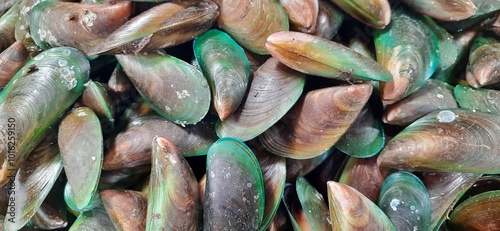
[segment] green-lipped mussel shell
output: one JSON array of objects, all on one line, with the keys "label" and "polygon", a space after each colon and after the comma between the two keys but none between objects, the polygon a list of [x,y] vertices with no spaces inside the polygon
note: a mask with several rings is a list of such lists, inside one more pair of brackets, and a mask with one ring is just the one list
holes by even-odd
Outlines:
[{"label": "green-lipped mussel shell", "polygon": [[443,21],[457,21],[466,19],[474,15],[476,8],[472,0],[417,0],[419,1],[411,0],[400,0],[404,3],[417,12],[424,14]]},{"label": "green-lipped mussel shell", "polygon": [[137,166],[151,162],[151,141],[156,137],[164,137],[173,142],[183,155],[188,156],[205,155],[210,145],[217,140],[217,136],[214,131],[213,124],[204,121],[194,125],[189,125],[185,127],[175,124],[157,115],[148,115],[135,118],[131,121],[123,131],[119,133],[111,144],[104,158],[103,169],[108,170]]},{"label": "green-lipped mussel shell", "polygon": [[43,3],[35,5],[31,11],[30,16],[30,29],[33,39],[37,45],[43,49],[48,49],[49,47],[68,46],[74,47],[82,51],[87,54],[104,39],[127,21],[132,12],[132,2],[126,1],[113,3],[85,4],[66,2],[45,1]]},{"label": "green-lipped mussel shell", "polygon": [[449,109],[458,107],[457,103],[453,97],[452,86],[438,80],[433,80],[431,79],[426,81],[424,85],[412,94],[387,107],[383,115],[382,120],[385,123],[389,124],[406,126],[433,111],[438,110]]},{"label": "green-lipped mussel shell", "polygon": [[[27,224],[26,226],[30,226],[35,227],[39,229],[43,229],[47,230],[56,229],[66,228],[68,225],[68,213],[65,201],[61,199],[64,189],[64,178],[63,174],[59,174],[58,178],[55,182],[47,196],[34,215]],[[57,145],[56,138],[58,137],[54,136],[53,145]],[[57,130],[53,129],[55,135]]]},{"label": "green-lipped mussel shell", "polygon": [[102,201],[111,221],[117,230],[145,230],[146,224],[146,217],[148,202],[148,197],[143,193],[137,191],[127,190],[105,190],[100,192]]},{"label": "green-lipped mussel shell", "polygon": [[392,79],[391,73],[375,61],[365,57],[347,47],[335,42],[316,36],[298,32],[287,31],[285,32],[278,32],[271,35],[267,39],[266,47],[273,57],[277,58],[281,62],[293,69],[307,74],[343,80],[366,80],[389,81]]},{"label": "green-lipped mussel shell", "polygon": [[85,209],[79,209],[77,206],[76,201],[79,198],[75,198],[72,191],[71,186],[67,181],[64,187],[63,195],[64,201],[65,201],[69,212],[73,213],[73,215],[77,216],[77,215],[87,211],[93,210],[93,209],[101,206],[102,204],[102,200],[101,200],[99,192],[97,192],[90,196],[91,200],[89,202],[84,208]]},{"label": "green-lipped mussel shell", "polygon": [[381,97],[383,102],[387,104],[391,104],[411,94],[423,85],[428,78],[430,78],[437,67],[439,62],[439,48],[437,38],[433,31],[425,24],[423,17],[419,16],[400,8],[394,11],[391,24],[383,30],[376,30],[375,35],[375,46],[378,63],[389,70],[393,77],[392,81],[381,84]]},{"label": "green-lipped mussel shell", "polygon": [[225,120],[216,124],[216,131],[219,137],[233,137],[245,141],[252,139],[256,137],[264,132],[286,114],[298,100],[302,93],[305,82],[305,75],[289,68],[281,63],[276,59],[271,57],[255,72],[249,89],[245,99],[237,110]]},{"label": "green-lipped mussel shell", "polygon": [[390,220],[378,206],[356,190],[346,185],[332,181],[327,182],[329,206],[333,230],[389,230],[394,231],[396,230]]},{"label": "green-lipped mussel shell", "polygon": [[240,44],[243,47],[257,54],[269,54],[265,47],[267,37],[276,32],[289,30],[289,24],[288,17],[283,7],[278,1],[260,0],[246,0],[239,2],[231,0],[215,0],[215,1],[219,7],[220,15],[218,19],[218,25]]},{"label": "green-lipped mussel shell", "polygon": [[328,230],[332,226],[331,221],[329,210],[322,195],[303,177],[299,177],[296,182],[296,189],[298,198],[306,216],[309,225],[312,230]]},{"label": "green-lipped mussel shell", "polygon": [[340,28],[341,25],[344,20],[344,13],[339,9],[335,6],[333,4],[330,0],[319,0],[319,8],[316,25],[316,29],[314,35],[330,40],[331,40]]},{"label": "green-lipped mussel shell", "polygon": [[153,139],[152,146],[152,166],[148,194],[148,204],[146,224],[146,230],[189,230],[196,231],[201,223],[201,211],[202,209],[197,181],[192,170],[183,156],[170,140],[161,137]]},{"label": "green-lipped mussel shell", "polygon": [[491,89],[475,89],[465,85],[456,85],[454,91],[454,95],[457,101],[461,108],[462,108],[500,115],[500,91],[495,90]]},{"label": "green-lipped mussel shell", "polygon": [[115,67],[108,82],[108,86],[111,91],[117,93],[125,93],[131,90],[132,86],[132,84],[129,78],[124,71],[120,64],[118,63]]},{"label": "green-lipped mussel shell", "polygon": [[449,31],[461,31],[468,28],[478,24],[497,12],[500,8],[500,1],[482,0],[472,0],[473,4],[476,6],[476,10],[473,16],[467,19],[454,22],[449,22],[443,21],[439,23]]},{"label": "green-lipped mussel shell", "polygon": [[351,125],[354,121],[367,101],[372,91],[372,87],[370,83],[362,83],[362,84],[343,86],[337,86],[310,91],[279,121],[263,133],[259,138],[264,147],[274,154],[296,159],[305,159],[314,157],[320,155],[331,147],[338,141]]},{"label": "green-lipped mussel shell", "polygon": [[457,206],[450,215],[450,220],[448,223],[453,230],[462,230],[473,231],[486,230],[500,230],[500,190],[495,190],[482,193],[468,199]]},{"label": "green-lipped mussel shell", "polygon": [[89,204],[97,189],[99,179],[102,167],[103,157],[103,139],[101,127],[99,120],[95,113],[90,109],[86,107],[79,107],[66,114],[59,126],[58,142],[68,182],[71,187],[70,193],[77,209],[80,211],[84,210]]},{"label": "green-lipped mussel shell", "polygon": [[483,175],[462,195],[460,199],[457,203],[460,203],[472,197],[485,192],[490,191],[496,190],[500,190],[500,176],[498,175]]},{"label": "green-lipped mussel shell", "polygon": [[375,60],[375,55],[367,41],[360,37],[353,37],[349,42],[349,43],[348,47],[354,51],[368,58]]},{"label": "green-lipped mussel shell", "polygon": [[30,59],[28,52],[22,43],[18,41],[14,43],[2,52],[0,54],[0,92],[12,78],[25,64]]},{"label": "green-lipped mussel shell", "polygon": [[291,29],[302,32],[311,34],[316,31],[316,26],[319,8],[319,0],[280,0],[280,2],[283,6],[288,16]]},{"label": "green-lipped mussel shell", "polygon": [[20,167],[22,162],[43,138],[45,133],[71,104],[73,104],[83,91],[83,84],[88,80],[89,70],[89,63],[83,54],[74,48],[62,47],[48,50],[39,54],[22,68],[17,73],[0,94],[0,132],[1,140],[10,140],[15,139],[15,143],[5,145],[0,150],[0,158],[2,162],[0,172],[0,184],[7,183],[9,172]]},{"label": "green-lipped mussel shell", "polygon": [[440,26],[433,20],[429,17],[424,17],[427,24],[434,32],[438,40],[439,50],[439,56],[440,58],[438,66],[431,78],[443,81],[443,82],[452,83],[455,77],[455,68],[459,62],[466,54],[466,45],[460,41],[461,37],[459,36],[455,37],[449,33],[445,29]]},{"label": "green-lipped mussel shell", "polygon": [[270,231],[284,231],[293,230],[293,228],[286,208],[284,204],[280,203],[277,211],[267,230]]},{"label": "green-lipped mussel shell", "polygon": [[259,163],[261,169],[264,183],[265,201],[265,205],[263,219],[259,229],[261,231],[267,230],[275,215],[278,209],[284,190],[287,171],[285,158],[280,156],[274,155],[263,148],[254,140],[255,143],[250,143],[249,146],[255,155]]},{"label": "green-lipped mussel shell", "polygon": [[210,104],[210,91],[207,81],[199,70],[187,63],[170,55],[152,54],[146,55],[116,55],[117,59],[136,88],[143,97],[157,113],[175,123],[183,125],[190,124],[195,124],[205,117],[208,111]]},{"label": "green-lipped mussel shell", "polygon": [[117,29],[98,45],[94,47],[87,54],[92,55],[103,53],[122,54],[137,54],[141,52],[145,52],[152,51],[177,45],[188,41],[208,30],[216,20],[219,13],[217,5],[211,1],[205,0],[199,1],[190,0],[186,1],[176,1],[164,3],[151,8],[134,17]]},{"label": "green-lipped mussel shell", "polygon": [[429,195],[432,211],[431,222],[428,230],[438,230],[445,219],[448,219],[449,212],[450,212],[457,200],[468,188],[472,186],[481,175],[480,174],[449,172],[443,173],[433,173],[424,172],[422,175],[422,180],[426,187]]},{"label": "green-lipped mussel shell", "polygon": [[20,13],[21,5],[21,1],[16,0],[16,4],[15,4],[11,7],[9,9],[5,14],[1,15],[0,20],[0,52],[4,51],[6,49],[10,46],[15,42],[16,42],[15,33],[15,25],[18,20],[19,15]]},{"label": "green-lipped mussel shell", "polygon": [[384,29],[391,21],[391,9],[388,0],[331,0],[339,7],[354,18],[365,24],[375,28]]},{"label": "green-lipped mussel shell", "polygon": [[249,80],[250,74],[250,63],[242,48],[228,35],[221,31],[213,29],[206,32],[195,39],[193,43],[194,54],[199,65],[211,88],[213,97],[213,104],[221,120],[224,121],[229,115],[233,113],[240,104],[245,94]]},{"label": "green-lipped mussel shell", "polygon": [[344,135],[335,145],[336,148],[351,156],[361,158],[365,158],[373,156],[379,153],[382,149],[385,143],[385,137],[380,119],[375,118],[369,106],[366,105],[349,128]]},{"label": "green-lipped mussel shell", "polygon": [[6,11],[12,7],[16,2],[19,2],[15,0],[6,0],[1,3],[0,4],[0,15],[3,15],[5,12]]},{"label": "green-lipped mussel shell", "polygon": [[429,226],[431,219],[431,208],[429,196],[426,188],[420,179],[411,173],[403,171],[399,171],[391,174],[385,180],[382,186],[378,202],[379,207],[385,212],[397,230],[429,230]]},{"label": "green-lipped mussel shell", "polygon": [[9,181],[7,184],[7,192],[10,196],[4,223],[4,230],[19,230],[27,223],[36,212],[49,193],[52,187],[56,181],[63,167],[56,140],[56,136],[55,132],[48,132],[51,134],[39,144],[22,164],[17,173],[9,176]]},{"label": "green-lipped mussel shell", "polygon": [[378,157],[374,156],[369,158],[360,158],[350,157],[345,166],[338,182],[348,185],[356,190],[365,196],[373,202],[376,203],[378,199],[381,187],[385,179],[389,173],[388,168],[380,167],[377,163],[377,158]]},{"label": "green-lipped mussel shell", "polygon": [[113,104],[107,89],[103,84],[89,80],[85,85],[84,83],[85,89],[82,95],[81,101],[83,105],[91,109],[95,112],[98,117],[106,119],[111,122],[114,122],[114,112]]},{"label": "green-lipped mussel shell", "polygon": [[323,163],[327,159],[332,155],[336,149],[335,148],[331,148],[326,151],[320,155],[312,158],[304,159],[296,159],[286,158],[286,182],[294,181],[300,176],[304,176],[311,172]]},{"label": "green-lipped mussel shell", "polygon": [[[44,201],[30,220],[27,224],[22,230],[27,226],[35,227],[39,229],[49,230],[66,228],[68,224],[67,216],[67,212],[65,202],[58,196],[58,202],[54,203],[59,203],[64,206],[53,207],[46,202],[47,200]],[[48,196],[49,198],[52,191]]]},{"label": "green-lipped mussel shell", "polygon": [[500,42],[495,42],[493,43],[487,43],[471,51],[467,67],[466,79],[469,85],[475,88],[479,88],[483,86],[489,85],[500,82],[500,64],[497,59],[500,59]]},{"label": "green-lipped mussel shell", "polygon": [[69,229],[71,231],[88,230],[111,231],[115,231],[116,229],[111,221],[109,216],[104,207],[102,205],[100,206],[88,211],[82,212],[77,218]]},{"label": "green-lipped mussel shell", "polygon": [[288,218],[294,231],[311,230],[311,228],[308,221],[304,211],[301,205],[297,195],[296,188],[293,184],[287,183],[284,190],[282,202],[286,209],[288,214]]},{"label": "green-lipped mussel shell", "polygon": [[452,109],[448,110],[436,111],[421,118],[408,126],[388,143],[382,151],[378,158],[378,163],[383,166],[406,170],[431,171],[482,173],[500,173],[500,145],[496,139],[500,134],[500,116],[487,113],[478,112],[462,109]]},{"label": "green-lipped mussel shell", "polygon": [[210,147],[207,154],[207,177],[204,204],[204,230],[258,230],[261,224],[263,218],[265,201],[264,186],[262,172],[256,158],[251,150],[242,142],[233,138],[221,138]]}]

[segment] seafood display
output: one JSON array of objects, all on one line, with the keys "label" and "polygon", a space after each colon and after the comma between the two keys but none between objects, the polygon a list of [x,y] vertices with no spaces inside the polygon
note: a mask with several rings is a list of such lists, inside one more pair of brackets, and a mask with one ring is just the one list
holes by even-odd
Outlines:
[{"label": "seafood display", "polygon": [[0,0],[0,221],[0,230],[121,230],[125,231],[188,230],[288,231],[293,230],[500,230],[500,0],[100,0]]}]

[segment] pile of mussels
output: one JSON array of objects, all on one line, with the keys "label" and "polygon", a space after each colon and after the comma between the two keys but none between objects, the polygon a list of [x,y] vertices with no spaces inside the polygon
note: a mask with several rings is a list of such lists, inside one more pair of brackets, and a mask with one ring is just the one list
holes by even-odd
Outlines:
[{"label": "pile of mussels", "polygon": [[68,229],[73,230],[422,230],[500,230],[500,166],[500,24],[500,0],[200,0],[166,1],[157,0],[113,1],[2,0],[0,7],[0,156],[0,213],[4,230]]}]

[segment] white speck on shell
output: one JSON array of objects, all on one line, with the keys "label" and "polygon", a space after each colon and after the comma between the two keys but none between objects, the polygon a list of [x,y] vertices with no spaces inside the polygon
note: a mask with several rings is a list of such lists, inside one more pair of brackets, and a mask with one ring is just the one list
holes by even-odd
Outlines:
[{"label": "white speck on shell", "polygon": [[87,27],[91,27],[93,26],[95,21],[97,18],[97,14],[91,11],[86,11],[82,19],[82,21]]},{"label": "white speck on shell", "polygon": [[177,95],[177,96],[179,99],[183,99],[189,97],[190,95],[188,91],[186,90],[182,90],[181,92],[177,91],[175,91]]},{"label": "white speck on shell", "polygon": [[444,111],[440,111],[437,116],[438,121],[443,123],[447,123],[451,122],[455,120],[456,116],[452,111],[446,110],[442,110]]}]

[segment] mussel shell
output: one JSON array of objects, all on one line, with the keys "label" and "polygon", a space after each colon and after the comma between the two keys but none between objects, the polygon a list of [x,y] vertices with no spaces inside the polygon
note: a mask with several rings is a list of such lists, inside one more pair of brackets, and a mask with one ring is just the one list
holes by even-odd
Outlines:
[{"label": "mussel shell", "polygon": [[198,189],[198,184],[192,170],[183,156],[170,140],[160,137],[156,137],[152,143],[152,167],[149,185],[146,226],[146,230],[187,230],[196,231],[201,222],[201,209],[200,195]]},{"label": "mussel shell", "polygon": [[381,84],[381,97],[383,102],[387,104],[391,104],[409,95],[414,92],[423,85],[428,78],[430,78],[437,67],[439,62],[439,48],[437,38],[433,31],[425,24],[422,17],[400,8],[393,12],[392,21],[390,25],[384,29],[375,31],[375,45],[378,62],[389,70],[393,77],[392,81]]},{"label": "mussel shell", "polygon": [[143,193],[130,190],[104,190],[100,192],[103,204],[112,222],[117,230],[145,230],[146,224],[146,216],[148,201],[148,197]]},{"label": "mussel shell", "polygon": [[450,220],[447,224],[454,230],[500,230],[500,190],[491,191],[485,192],[468,199],[457,206],[450,215]]},{"label": "mussel shell", "polygon": [[170,55],[150,54],[146,55],[117,55],[116,57],[134,85],[146,101],[157,113],[175,123],[183,125],[190,124],[195,124],[205,117],[208,111],[210,104],[210,91],[207,81],[199,70],[187,63]]},{"label": "mussel shell", "polygon": [[131,90],[132,86],[132,84],[130,80],[119,63],[118,63],[113,71],[113,72],[108,82],[108,86],[111,91],[117,93],[125,93]]},{"label": "mussel shell", "polygon": [[211,88],[213,97],[213,104],[222,122],[231,114],[235,111],[242,101],[246,91],[250,76],[250,63],[242,48],[227,34],[218,30],[209,30],[196,38],[193,43],[194,54],[199,65]]},{"label": "mussel shell", "polygon": [[252,152],[245,144],[238,140],[231,138],[221,138],[210,147],[207,154],[207,178],[204,205],[204,230],[228,230],[232,229],[241,230],[257,230],[260,226],[263,218],[265,201],[264,186],[261,170],[255,156]]},{"label": "mussel shell", "polygon": [[98,117],[103,118],[113,123],[114,119],[115,110],[114,110],[112,101],[108,93],[109,91],[107,87],[101,83],[90,80],[85,84],[85,89],[82,95],[81,100],[82,104],[87,107],[91,109],[95,112]]},{"label": "mussel shell", "polygon": [[448,110],[436,111],[429,114],[416,121],[407,127],[390,141],[382,151],[378,158],[378,163],[383,166],[407,170],[430,171],[438,172],[443,171],[478,173],[500,173],[500,145],[495,138],[500,135],[500,116],[462,109],[450,109]]},{"label": "mussel shell", "polygon": [[318,16],[319,6],[319,0],[280,0],[280,2],[283,6],[288,15],[291,29],[302,32],[312,34],[316,31],[316,25]]},{"label": "mussel shell", "polygon": [[304,159],[296,159],[286,158],[286,178],[287,182],[296,180],[300,176],[304,176],[311,172],[319,166],[335,152],[335,148],[330,148],[322,154],[318,156],[312,158]]},{"label": "mussel shell", "polygon": [[15,0],[6,0],[1,3],[0,4],[0,15],[3,15],[4,12],[12,7],[17,1]]},{"label": "mussel shell", "polygon": [[299,177],[296,182],[296,189],[298,197],[307,219],[309,225],[312,230],[328,230],[332,226],[330,218],[330,214],[328,208],[322,195],[311,185],[307,181],[304,177]]},{"label": "mussel shell", "polygon": [[481,175],[480,174],[449,172],[441,173],[426,172],[422,174],[422,179],[428,191],[432,210],[431,222],[429,228],[431,230],[437,230],[448,216],[455,203],[457,202],[457,198],[465,192],[468,188],[472,186]]},{"label": "mussel shell", "polygon": [[284,189],[287,171],[287,167],[285,158],[270,153],[262,147],[255,140],[249,144],[249,146],[255,155],[261,168],[264,183],[265,199],[265,204],[263,220],[259,228],[260,231],[267,230],[273,219],[277,211],[280,204]]},{"label": "mussel shell", "polygon": [[213,129],[213,124],[206,122],[201,122],[196,125],[191,125],[184,127],[173,123],[157,115],[148,115],[134,118],[123,131],[119,133],[111,144],[104,158],[103,169],[108,170],[118,169],[126,167],[132,167],[151,162],[151,141],[156,137],[164,137],[173,142],[184,156],[204,155],[211,144],[217,140],[217,136]]},{"label": "mussel shell", "polygon": [[475,89],[468,86],[462,85],[456,85],[454,91],[454,95],[457,101],[461,108],[496,114],[500,115],[500,91],[495,90],[491,89]]},{"label": "mussel shell", "polygon": [[411,8],[416,11],[423,14],[428,15],[434,18],[444,21],[457,21],[466,19],[474,15],[476,8],[473,0],[417,0],[400,0]]},{"label": "mussel shell", "polygon": [[319,8],[316,25],[316,29],[314,35],[327,39],[332,39],[339,29],[341,25],[344,20],[344,14],[342,11],[332,4],[330,0],[319,0]]},{"label": "mussel shell", "polygon": [[412,94],[387,107],[382,118],[383,123],[406,126],[429,113],[436,110],[450,109],[459,107],[453,96],[452,86],[440,81],[431,79],[426,81],[424,85]]},{"label": "mussel shell", "polygon": [[37,210],[47,196],[62,170],[63,165],[56,140],[57,138],[55,132],[49,132],[50,136],[46,138],[39,144],[22,164],[17,172],[9,176],[9,181],[7,184],[7,192],[10,196],[4,223],[5,230],[19,230],[34,216]]},{"label": "mussel shell", "polygon": [[29,54],[28,52],[22,43],[18,41],[14,43],[6,49],[0,54],[0,92],[4,88],[11,79],[17,72],[29,59]]},{"label": "mussel shell", "polygon": [[103,157],[103,139],[101,127],[99,120],[95,113],[90,109],[86,107],[80,107],[71,111],[64,117],[59,126],[58,143],[60,149],[66,175],[68,182],[71,186],[70,195],[78,211],[84,210],[90,203],[97,189],[99,179],[102,167]]},{"label": "mussel shell", "polygon": [[64,46],[69,46],[77,48],[87,54],[105,38],[115,30],[125,23],[132,12],[132,2],[126,1],[113,3],[85,4],[66,2],[45,1],[34,6],[30,14],[30,29],[33,39],[37,45],[43,49],[48,49],[49,47]]},{"label": "mussel shell", "polygon": [[391,9],[389,3],[389,1],[385,0],[332,0],[335,4],[345,11],[354,18],[370,26],[381,29],[385,28],[391,21]]},{"label": "mussel shell", "polygon": [[395,231],[395,228],[389,219],[379,207],[363,195],[356,190],[346,185],[332,181],[327,182],[329,206],[333,230],[388,230]]},{"label": "mussel shell", "polygon": [[305,75],[289,68],[281,63],[277,59],[270,57],[255,73],[246,97],[239,108],[230,116],[225,120],[216,124],[216,131],[219,137],[233,137],[245,141],[252,139],[261,134],[283,117],[298,100],[302,92],[305,82]]},{"label": "mussel shell", "polygon": [[161,4],[151,8],[134,17],[117,29],[98,45],[92,48],[88,53],[90,55],[105,53],[110,54],[138,54],[142,52],[154,51],[163,48],[174,46],[188,41],[208,30],[216,20],[219,13],[217,5],[211,1],[205,0],[200,1],[192,0],[186,1],[174,1]]},{"label": "mussel shell", "polygon": [[311,230],[308,220],[298,198],[296,188],[293,184],[287,183],[284,190],[282,201],[287,211],[290,222],[294,230],[298,231],[307,230]]},{"label": "mussel shell", "polygon": [[[71,104],[73,104],[83,91],[83,84],[88,80],[89,70],[89,63],[83,54],[74,48],[61,47],[50,49],[41,53],[27,63],[13,78],[0,94],[0,130],[1,140],[7,140],[8,136],[17,141],[9,145],[15,152],[8,150],[8,145],[0,146],[0,157],[3,161],[0,173],[0,184],[6,183],[9,174],[13,169],[17,169],[33,148],[42,140],[45,133]],[[6,134],[10,126],[10,135]],[[9,158],[8,153],[15,155]]]},{"label": "mussel shell", "polygon": [[1,15],[0,20],[0,51],[3,51],[2,52],[10,46],[15,42],[16,42],[15,33],[15,25],[18,20],[19,15],[20,13],[21,5],[21,1],[16,0],[16,4],[15,4],[11,7],[9,9],[4,15],[0,14]]},{"label": "mussel shell", "polygon": [[471,53],[469,56],[469,60],[467,68],[466,79],[469,85],[476,88],[500,82],[500,64],[498,64],[498,60],[500,56],[500,42],[492,42],[480,46],[476,49],[472,49]]},{"label": "mussel shell", "polygon": [[231,0],[215,0],[215,1],[219,7],[220,15],[218,19],[218,25],[240,44],[243,47],[257,54],[269,54],[265,47],[267,37],[276,32],[289,30],[289,24],[288,17],[283,7],[278,1],[260,0],[246,0],[238,2]]},{"label": "mussel shell", "polygon": [[358,191],[369,199],[373,202],[376,203],[378,199],[382,185],[389,172],[389,168],[380,167],[377,163],[377,156],[367,158],[360,158],[350,157],[344,167],[342,173],[338,182],[348,185]]},{"label": "mussel shell", "polygon": [[434,79],[440,80],[444,82],[451,83],[454,81],[455,75],[455,71],[456,67],[466,54],[466,44],[469,42],[465,42],[460,41],[461,36],[456,36],[452,35],[433,20],[429,17],[424,17],[427,24],[434,32],[438,40],[439,50],[439,56],[440,58],[438,66],[432,77]]},{"label": "mussel shell", "polygon": [[379,207],[386,213],[398,231],[399,230],[429,230],[429,226],[431,219],[431,208],[429,196],[426,188],[420,179],[411,173],[403,171],[399,171],[391,174],[385,180],[382,186],[378,202]]},{"label": "mussel shell", "polygon": [[281,62],[293,69],[307,74],[336,79],[345,80],[367,80],[388,81],[392,79],[391,73],[385,68],[373,60],[365,57],[347,47],[335,42],[316,36],[298,32],[287,31],[283,32],[278,32],[271,35],[267,38],[266,49],[276,58]]},{"label": "mussel shell", "polygon": [[473,16],[467,19],[454,22],[449,22],[445,21],[439,22],[443,27],[450,31],[461,31],[469,28],[480,23],[492,15],[500,9],[500,1],[482,0],[472,0],[476,8],[475,12]]},{"label": "mussel shell", "polygon": [[459,204],[468,199],[479,194],[490,191],[496,190],[500,190],[500,176],[498,175],[483,175],[461,196],[457,203]]},{"label": "mussel shell", "polygon": [[368,105],[365,105],[353,123],[340,140],[335,145],[336,148],[351,156],[361,158],[365,158],[373,156],[379,153],[382,149],[385,143],[385,137],[380,119],[374,117],[372,111]]},{"label": "mussel shell", "polygon": [[86,230],[114,231],[116,230],[108,214],[102,205],[91,210],[83,212],[79,215],[72,225],[69,230],[71,231]]},{"label": "mussel shell", "polygon": [[15,28],[14,32],[15,40],[23,42],[28,51],[33,52],[41,51],[41,48],[36,45],[30,33],[30,17],[32,8],[37,4],[48,0],[21,0],[23,1],[19,1],[19,10],[18,8],[19,15],[14,17],[17,18],[15,24]]},{"label": "mussel shell", "polygon": [[368,83],[363,83],[357,85],[337,86],[310,91],[278,122],[261,135],[259,139],[264,147],[274,154],[280,155],[288,158],[301,159],[311,158],[319,155],[327,150],[331,147],[338,141],[351,125],[367,101],[372,91],[372,86]]}]

